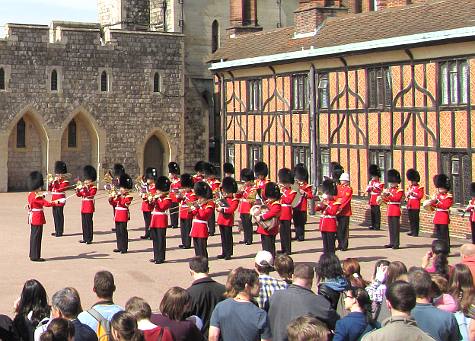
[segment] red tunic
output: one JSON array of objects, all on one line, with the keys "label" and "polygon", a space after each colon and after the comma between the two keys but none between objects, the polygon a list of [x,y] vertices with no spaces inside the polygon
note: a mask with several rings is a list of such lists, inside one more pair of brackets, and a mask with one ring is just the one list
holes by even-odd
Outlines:
[{"label": "red tunic", "polygon": [[179,203],[180,201],[181,200],[177,197],[177,193],[180,188],[181,190],[181,182],[180,177],[176,175],[172,175],[170,178],[171,184],[170,188],[170,192],[169,196],[174,203]]},{"label": "red tunic", "polygon": [[260,196],[262,200],[266,200],[265,191],[266,184],[267,184],[270,180],[266,178],[264,179],[256,179],[255,182],[256,182],[255,185],[258,190],[260,190]]},{"label": "red tunic", "polygon": [[192,211],[193,217],[192,226],[190,236],[194,238],[208,238],[208,221],[215,209],[215,205],[213,201],[209,200],[194,210]]},{"label": "red tunic", "polygon": [[[281,213],[281,205],[279,201],[275,201],[266,203],[268,207],[269,205],[269,211],[266,213],[261,214],[261,220],[268,220],[274,217],[279,217]],[[279,227],[278,220],[275,226],[268,230],[266,230],[259,224],[258,223],[257,233],[265,235],[272,236],[277,235],[279,231]]]},{"label": "red tunic", "polygon": [[424,197],[424,187],[417,185],[412,185],[408,187],[406,196],[407,200],[407,209],[419,210],[421,201]]},{"label": "red tunic", "polygon": [[401,216],[401,202],[404,196],[404,191],[397,186],[396,187],[392,187],[388,189],[390,195],[383,197],[383,199],[387,204],[387,215],[388,217],[395,216]]},{"label": "red tunic", "polygon": [[436,196],[436,201],[430,205],[435,208],[435,213],[433,223],[436,224],[444,224],[446,225],[450,223],[449,210],[453,203],[453,198],[452,194],[448,193],[443,194],[439,193]]},{"label": "red tunic", "polygon": [[43,225],[46,223],[45,216],[43,211],[43,207],[58,206],[60,204],[50,202],[45,200],[44,196],[35,192],[30,192],[27,199],[28,203],[29,212],[28,213],[28,223],[31,225]]},{"label": "red tunic", "polygon": [[469,202],[469,203],[466,209],[466,212],[470,212],[470,219],[469,217],[470,222],[475,222],[475,199],[472,198]]},{"label": "red tunic", "polygon": [[[68,189],[69,185],[69,181],[62,179],[58,179],[60,180],[55,180],[48,185],[48,191],[50,191],[52,195],[52,199],[50,200],[54,201],[66,197],[65,192]],[[64,203],[58,203],[57,206],[63,206],[66,204]]]},{"label": "red tunic", "polygon": [[227,207],[221,207],[216,209],[219,213],[217,221],[218,225],[224,225],[222,226],[232,227],[234,224],[234,214],[238,207],[239,203],[239,198],[227,197],[225,199],[229,206]]},{"label": "red tunic", "polygon": [[368,185],[367,188],[367,192],[370,194],[369,203],[372,206],[378,206],[378,204],[376,200],[379,195],[381,195],[382,192],[384,188],[384,183],[379,182],[379,180],[371,180]]},{"label": "red tunic", "polygon": [[153,183],[148,185],[146,193],[142,193],[141,197],[142,197],[143,202],[142,203],[141,210],[144,212],[151,212],[153,209],[153,201],[148,199],[152,196],[153,197],[156,193],[155,183],[154,185]]},{"label": "red tunic", "polygon": [[203,176],[199,174],[194,174],[192,180],[193,178],[193,183],[197,183],[198,182],[203,181],[204,177]]},{"label": "red tunic", "polygon": [[217,193],[220,189],[221,182],[218,179],[214,178],[212,179],[206,179],[206,181],[205,181],[210,187],[213,193],[213,195]]},{"label": "red tunic", "polygon": [[340,206],[338,214],[338,216],[352,216],[351,203],[353,192],[352,188],[348,185],[344,184],[338,184],[337,187],[338,192],[337,196],[339,203],[340,201]]},{"label": "red tunic", "polygon": [[294,200],[297,193],[296,191],[289,187],[284,187],[282,191],[282,195],[280,200],[281,204],[281,211],[280,218],[279,220],[283,221],[287,221],[292,220],[292,204]]},{"label": "red tunic", "polygon": [[193,219],[193,215],[191,211],[190,213],[189,207],[198,199],[194,193],[191,189],[183,193],[183,197],[181,200],[180,213],[179,215],[180,219],[188,220]]},{"label": "red tunic", "polygon": [[249,214],[250,210],[251,206],[252,208],[253,203],[248,200],[250,194],[256,191],[256,187],[254,185],[250,184],[251,185],[246,185],[242,194],[240,195],[239,196],[240,200],[239,213],[242,214]]},{"label": "red tunic", "polygon": [[339,201],[331,200],[325,202],[325,204],[321,203],[316,205],[315,210],[318,211],[322,211],[322,215],[320,217],[320,221],[319,228],[321,232],[337,232],[337,223],[336,214],[340,209],[340,205]]},{"label": "red tunic", "polygon": [[306,213],[308,205],[308,200],[313,198],[313,191],[312,186],[307,183],[308,182],[304,182],[299,185],[299,189],[301,193],[301,197],[300,201],[296,207],[294,208],[296,209]]},{"label": "red tunic", "polygon": [[150,228],[168,228],[168,215],[166,211],[170,208],[172,203],[172,199],[164,194],[163,194],[153,200],[153,204],[154,208],[152,212],[152,216],[150,226]]},{"label": "red tunic", "polygon": [[109,203],[115,208],[114,212],[114,216],[115,222],[127,222],[130,218],[129,211],[129,207],[133,199],[133,197],[127,193],[123,194],[121,194],[116,197],[113,197],[109,198]]},{"label": "red tunic", "polygon": [[88,184],[90,185],[84,185],[81,189],[76,191],[77,196],[82,198],[81,213],[94,213],[95,209],[94,200],[94,196],[95,196],[97,192],[97,187],[92,184]]}]

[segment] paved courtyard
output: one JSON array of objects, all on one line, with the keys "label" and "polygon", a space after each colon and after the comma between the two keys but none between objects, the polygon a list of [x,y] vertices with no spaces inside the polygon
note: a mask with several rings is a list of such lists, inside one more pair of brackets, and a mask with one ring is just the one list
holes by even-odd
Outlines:
[{"label": "paved courtyard", "polygon": [[[2,254],[0,288],[1,294],[0,313],[12,314],[12,304],[21,291],[23,284],[27,279],[36,278],[45,286],[50,297],[57,290],[65,286],[72,286],[78,289],[81,295],[83,307],[87,308],[94,303],[95,296],[92,292],[93,277],[95,272],[105,269],[110,270],[115,276],[117,289],[115,301],[123,306],[128,298],[135,295],[144,297],[156,311],[166,289],[172,286],[188,287],[191,281],[188,270],[187,260],[194,255],[194,250],[184,250],[177,248],[180,243],[179,230],[168,229],[166,263],[159,265],[152,264],[148,261],[152,256],[152,241],[139,239],[143,232],[143,220],[138,201],[131,208],[131,220],[129,224],[129,254],[118,254],[111,252],[115,247],[115,233],[110,230],[113,226],[112,211],[104,192],[100,192],[96,201],[96,212],[94,218],[94,242],[90,245],[81,244],[80,199],[75,197],[70,198],[65,208],[65,235],[59,239],[50,235],[54,228],[51,209],[45,208],[47,223],[44,228],[42,257],[47,261],[43,263],[31,263],[28,258],[29,236],[29,228],[27,224],[26,193],[0,193],[0,200],[3,204],[0,209],[2,220],[0,224],[1,233],[0,248]],[[409,266],[420,264],[420,259],[430,246],[432,240],[424,237],[414,238],[401,234],[401,250],[383,249],[388,240],[387,231],[370,231],[366,227],[352,225],[350,235],[350,250],[337,253],[340,258],[357,257],[362,264],[363,276],[369,279],[376,259],[401,260]],[[208,249],[210,257],[210,270],[215,279],[224,283],[229,270],[239,266],[253,267],[253,257],[260,248],[260,238],[255,234],[255,244],[251,246],[236,244],[242,237],[235,231],[234,238],[235,244],[234,257],[231,261],[217,260],[216,256],[221,253],[220,236],[211,237],[208,241]],[[293,242],[293,256],[295,262],[317,262],[322,250],[322,243],[315,219],[311,219],[311,223],[307,227],[306,242]],[[462,241],[453,240],[453,255],[450,259],[451,263],[457,262],[459,258],[458,253]]]}]

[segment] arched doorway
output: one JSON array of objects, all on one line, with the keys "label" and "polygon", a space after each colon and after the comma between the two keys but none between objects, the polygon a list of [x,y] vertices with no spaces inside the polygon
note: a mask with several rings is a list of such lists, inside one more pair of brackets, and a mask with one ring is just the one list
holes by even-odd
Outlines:
[{"label": "arched doorway", "polygon": [[155,167],[158,171],[158,175],[167,175],[165,168],[168,164],[168,159],[165,152],[165,148],[161,141],[156,135],[152,135],[148,140],[145,145],[144,152],[144,159],[143,170],[149,167]]}]

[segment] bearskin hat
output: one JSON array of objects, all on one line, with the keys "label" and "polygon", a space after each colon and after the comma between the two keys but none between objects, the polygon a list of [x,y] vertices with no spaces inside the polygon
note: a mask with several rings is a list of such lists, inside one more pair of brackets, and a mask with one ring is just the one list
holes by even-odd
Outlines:
[{"label": "bearskin hat", "polygon": [[297,180],[302,181],[308,181],[309,174],[307,169],[303,163],[298,163],[294,168],[294,175]]},{"label": "bearskin hat", "polygon": [[169,173],[174,174],[180,175],[180,166],[175,162],[170,162],[168,165],[168,167]]},{"label": "bearskin hat", "polygon": [[125,173],[121,175],[119,179],[119,186],[120,188],[131,189],[133,188],[133,183],[132,178],[127,174]]},{"label": "bearskin hat", "polygon": [[281,195],[280,189],[278,185],[276,183],[272,182],[268,182],[265,187],[265,195],[267,198],[276,199],[280,199]]},{"label": "bearskin hat", "polygon": [[238,188],[237,189],[237,184],[234,178],[232,177],[225,177],[222,181],[221,186],[222,190],[227,193],[236,193]]},{"label": "bearskin hat", "polygon": [[29,174],[28,182],[28,186],[29,190],[33,191],[34,190],[39,189],[43,187],[44,183],[43,175],[39,172],[38,171],[34,171]]},{"label": "bearskin hat", "polygon": [[156,182],[156,189],[162,192],[167,192],[170,190],[171,182],[168,177],[164,176],[159,176]]},{"label": "bearskin hat", "polygon": [[194,187],[193,176],[187,173],[185,173],[181,175],[180,178],[181,187],[186,188],[192,188]]},{"label": "bearskin hat", "polygon": [[475,182],[472,182],[470,186],[471,196],[474,197],[475,195]]},{"label": "bearskin hat", "polygon": [[327,179],[323,181],[322,186],[322,192],[326,194],[334,196],[337,195],[337,188],[336,183],[334,180],[330,179]]},{"label": "bearskin hat", "polygon": [[448,190],[450,190],[451,186],[449,177],[445,174],[438,174],[434,176],[433,181],[436,188],[444,188]]},{"label": "bearskin hat", "polygon": [[197,172],[202,172],[204,171],[205,163],[206,165],[205,161],[200,161],[196,162],[196,163],[194,167],[194,171]]},{"label": "bearskin hat", "polygon": [[268,175],[268,167],[266,163],[261,161],[259,162],[257,162],[254,166],[254,170],[255,176],[262,176],[267,177]]},{"label": "bearskin hat", "polygon": [[223,166],[223,172],[229,174],[234,174],[235,172],[235,170],[233,164],[229,163],[224,163]]},{"label": "bearskin hat", "polygon": [[387,171],[387,182],[390,183],[401,183],[401,177],[399,171],[398,171],[394,169],[391,169]]},{"label": "bearskin hat", "polygon": [[96,170],[93,166],[89,165],[85,165],[83,169],[83,176],[85,180],[96,181],[97,179],[97,174]]},{"label": "bearskin hat", "polygon": [[371,164],[369,167],[369,174],[371,177],[374,176],[381,177],[381,171],[378,165],[375,164]]},{"label": "bearskin hat", "polygon": [[242,168],[240,174],[241,181],[245,181],[243,182],[250,181],[254,181],[255,179],[254,172],[249,168]]},{"label": "bearskin hat", "polygon": [[156,168],[152,167],[148,167],[145,172],[145,179],[150,180],[157,180],[158,173]]},{"label": "bearskin hat", "polygon": [[205,176],[215,176],[216,174],[216,167],[212,164],[207,162],[204,166],[204,172]]},{"label": "bearskin hat", "polygon": [[406,176],[409,181],[418,182],[420,181],[420,175],[419,173],[416,169],[412,168],[410,169],[408,169],[406,173]]},{"label": "bearskin hat", "polygon": [[113,165],[113,174],[115,177],[119,177],[124,174],[125,174],[125,169],[123,165],[118,163]]},{"label": "bearskin hat", "polygon": [[331,176],[334,181],[338,181],[340,177],[344,172],[344,168],[337,162],[334,161],[330,163],[330,172]]},{"label": "bearskin hat", "polygon": [[195,195],[206,199],[211,199],[212,197],[212,192],[211,188],[207,183],[203,181],[200,181],[194,184],[194,191]]},{"label": "bearskin hat", "polygon": [[278,178],[280,183],[283,184],[293,184],[294,182],[294,176],[292,172],[289,168],[283,168],[278,171]]},{"label": "bearskin hat", "polygon": [[57,161],[55,162],[55,166],[54,168],[55,174],[66,174],[67,172],[67,167],[65,162],[61,161]]}]

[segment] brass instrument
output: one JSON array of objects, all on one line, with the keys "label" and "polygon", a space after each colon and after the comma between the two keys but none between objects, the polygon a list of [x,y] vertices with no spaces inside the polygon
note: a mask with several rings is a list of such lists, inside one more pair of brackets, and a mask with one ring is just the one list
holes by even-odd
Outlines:
[{"label": "brass instrument", "polygon": [[387,203],[384,199],[390,195],[390,193],[389,189],[384,189],[380,195],[376,198],[376,203],[379,205],[387,205]]},{"label": "brass instrument", "polygon": [[80,180],[78,180],[75,186],[75,190],[80,190],[84,187],[84,183]]},{"label": "brass instrument", "polygon": [[428,197],[430,196],[426,194],[426,198],[428,198],[422,202],[422,208],[427,211],[430,212],[436,211],[435,210],[435,209],[432,205],[432,204],[436,199],[436,195],[435,193],[432,197]]},{"label": "brass instrument", "polygon": [[50,183],[54,181],[54,175],[50,173],[48,173],[47,176],[47,183]]}]

